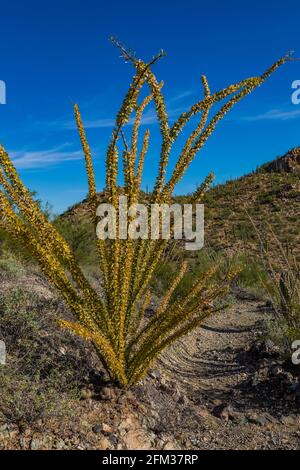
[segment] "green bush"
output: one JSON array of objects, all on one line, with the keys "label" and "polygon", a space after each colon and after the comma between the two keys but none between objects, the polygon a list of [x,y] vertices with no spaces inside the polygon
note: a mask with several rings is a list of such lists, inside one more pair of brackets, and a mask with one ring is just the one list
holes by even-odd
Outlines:
[{"label": "green bush", "polygon": [[24,275],[26,271],[25,269],[24,262],[18,254],[14,254],[12,251],[5,249],[0,256],[0,277],[12,279],[18,278]]}]

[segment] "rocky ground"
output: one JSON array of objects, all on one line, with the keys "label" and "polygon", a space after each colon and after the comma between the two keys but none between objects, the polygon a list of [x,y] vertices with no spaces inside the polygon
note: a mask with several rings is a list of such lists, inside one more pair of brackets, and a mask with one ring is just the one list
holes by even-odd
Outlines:
[{"label": "rocky ground", "polygon": [[[300,449],[300,392],[296,374],[288,361],[282,363],[275,345],[269,340],[264,339],[264,319],[270,314],[258,301],[246,296],[237,296],[235,305],[226,311],[220,313],[170,348],[142,382],[129,392],[122,392],[112,387],[100,370],[81,388],[81,396],[70,400],[71,413],[58,417],[39,418],[32,425],[20,426],[4,420],[0,423],[0,449],[201,449]],[[45,292],[48,288],[43,285],[42,296],[51,296],[51,291]]]}]

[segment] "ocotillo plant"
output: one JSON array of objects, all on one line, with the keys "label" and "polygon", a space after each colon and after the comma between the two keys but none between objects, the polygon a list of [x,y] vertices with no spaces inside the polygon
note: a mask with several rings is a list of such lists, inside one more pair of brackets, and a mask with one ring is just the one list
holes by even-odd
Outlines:
[{"label": "ocotillo plant", "polygon": [[[168,242],[167,240],[137,240],[125,239],[105,240],[97,239],[97,248],[103,284],[101,295],[91,286],[77,262],[75,256],[67,242],[47,219],[22,183],[14,166],[4,148],[0,147],[1,220],[0,226],[31,250],[42,270],[61,295],[76,318],[74,322],[62,321],[61,325],[89,341],[93,344],[113,380],[121,387],[128,387],[138,382],[164,348],[199,325],[205,317],[214,311],[214,299],[225,290],[234,273],[229,273],[222,283],[214,278],[217,268],[213,268],[193,284],[182,299],[173,294],[189,267],[184,263],[162,299],[153,317],[148,321],[143,317],[150,300],[150,281]],[[164,53],[160,53],[148,63],[138,59],[115,40],[125,59],[134,65],[135,74],[117,116],[106,158],[106,201],[112,204],[118,213],[120,191],[117,181],[120,170],[120,151],[122,156],[124,183],[122,194],[127,196],[129,205],[139,201],[143,167],[149,141],[149,129],[145,133],[139,146],[139,135],[144,111],[153,99],[162,140],[157,178],[151,196],[151,203],[170,203],[175,187],[215,129],[217,124],[233,106],[259,86],[279,67],[289,60],[288,56],[281,58],[260,76],[248,78],[212,94],[206,77],[202,76],[204,96],[171,125],[168,116],[162,91],[163,84],[158,81],[152,70],[153,66]],[[75,104],[75,116],[85,158],[88,181],[88,197],[91,214],[96,227],[97,195],[91,154],[78,106]],[[170,178],[166,180],[166,171],[171,150],[182,131],[194,116],[199,116],[199,122],[186,140]],[[209,183],[209,179],[194,193],[193,202],[199,202]],[[143,87],[149,87],[149,95],[140,101]],[[132,130],[130,140],[126,139],[128,128]],[[212,114],[213,105],[218,105],[218,110]]]}]

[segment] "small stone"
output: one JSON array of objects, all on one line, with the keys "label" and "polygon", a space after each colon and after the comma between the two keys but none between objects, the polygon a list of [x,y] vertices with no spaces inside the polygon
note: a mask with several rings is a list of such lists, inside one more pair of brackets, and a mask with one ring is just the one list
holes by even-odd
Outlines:
[{"label": "small stone", "polygon": [[10,430],[9,433],[9,438],[12,439],[13,439],[19,435],[19,431],[17,430]]},{"label": "small stone", "polygon": [[165,377],[162,376],[160,379],[160,383],[161,387],[166,387],[168,386],[168,382]]},{"label": "small stone", "polygon": [[197,414],[200,418],[205,419],[207,419],[211,417],[211,413],[205,408],[204,407],[201,407],[197,408]]},{"label": "small stone", "polygon": [[134,421],[132,417],[128,416],[127,418],[122,421],[121,422],[118,427],[119,430],[125,430],[127,431],[131,429],[134,425]]},{"label": "small stone", "polygon": [[24,449],[29,449],[30,443],[30,439],[26,437],[24,437],[22,436],[19,441],[21,449],[26,450]]},{"label": "small stone", "polygon": [[157,380],[160,379],[161,375],[159,372],[160,371],[154,370],[150,370],[149,372],[149,376],[152,378]]},{"label": "small stone", "polygon": [[270,370],[269,373],[272,376],[277,376],[282,374],[283,372],[283,370],[281,366],[277,365],[273,365]]},{"label": "small stone", "polygon": [[151,442],[148,438],[147,435],[140,430],[131,430],[124,436],[123,441],[124,445],[127,450],[151,450],[152,446],[151,447]]},{"label": "small stone", "polygon": [[30,445],[30,449],[33,450],[40,450],[42,446],[42,442],[41,439],[37,438],[32,438]]},{"label": "small stone", "polygon": [[100,434],[102,431],[102,426],[100,425],[96,425],[92,427],[92,431],[96,434]]},{"label": "small stone", "polygon": [[34,435],[31,440],[30,445],[30,449],[33,450],[51,449],[52,445],[52,440],[51,436],[45,435]]},{"label": "small stone", "polygon": [[60,354],[62,355],[66,355],[66,351],[67,352],[65,348],[64,347],[60,347],[59,350]]},{"label": "small stone", "polygon": [[177,445],[176,446],[175,442],[168,440],[170,441],[168,441],[163,445],[162,449],[165,450],[177,450],[179,449]]},{"label": "small stone", "polygon": [[100,392],[100,398],[103,400],[107,400],[107,401],[115,399],[116,396],[115,393],[114,389],[113,389],[109,387],[103,387]]},{"label": "small stone", "polygon": [[119,435],[118,438],[115,434],[111,434],[108,436],[107,437],[110,443],[110,447],[113,449],[115,449],[116,448],[119,441]]},{"label": "small stone", "polygon": [[56,441],[56,445],[55,446],[57,450],[63,450],[67,448],[67,446],[64,440],[60,438]]},{"label": "small stone", "polygon": [[298,425],[298,420],[297,416],[283,416],[280,421],[284,425],[292,426],[294,425]]},{"label": "small stone", "polygon": [[102,432],[105,434],[109,434],[113,432],[113,430],[111,426],[105,423],[103,423],[102,426]]},{"label": "small stone", "polygon": [[7,430],[2,430],[4,431],[0,432],[0,439],[7,439],[9,436],[9,431]]},{"label": "small stone", "polygon": [[268,339],[265,343],[265,349],[267,354],[271,357],[277,358],[280,357],[280,349],[273,341],[269,340]]},{"label": "small stone", "polygon": [[91,390],[84,388],[85,389],[81,389],[81,397],[84,399],[90,399],[92,396],[93,395]]},{"label": "small stone", "polygon": [[109,425],[105,423],[101,423],[103,424],[97,424],[92,427],[92,431],[97,434],[103,433],[104,435],[108,435],[112,433],[113,431],[112,427]]},{"label": "small stone", "polygon": [[263,416],[259,416],[255,413],[252,414],[248,415],[247,414],[247,418],[250,423],[255,424],[260,426],[264,426],[264,425],[268,424],[268,420]]},{"label": "small stone", "polygon": [[98,442],[98,449],[102,450],[106,450],[110,449],[110,442],[106,437],[102,437]]},{"label": "small stone", "polygon": [[213,415],[221,419],[226,422],[230,421],[228,420],[230,419],[234,419],[234,412],[231,406],[229,405],[221,404],[223,405],[218,406],[213,409]]}]

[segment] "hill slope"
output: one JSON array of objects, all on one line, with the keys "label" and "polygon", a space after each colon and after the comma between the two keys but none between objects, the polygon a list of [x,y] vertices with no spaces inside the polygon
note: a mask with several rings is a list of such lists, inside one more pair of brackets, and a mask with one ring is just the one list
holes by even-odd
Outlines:
[{"label": "hill slope", "polygon": [[[262,167],[256,172],[211,189],[205,196],[204,201],[206,212],[206,240],[216,248],[237,251],[243,249],[258,250],[257,235],[249,218],[251,217],[258,229],[263,230],[270,228],[283,244],[288,244],[294,247],[299,251],[300,246],[300,164],[296,165],[296,159],[292,160],[290,155],[298,155],[298,162],[300,155],[300,146],[284,156]],[[264,233],[268,238],[272,238],[271,234]]]},{"label": "hill slope", "polygon": [[[296,251],[300,253],[300,146],[285,155],[259,168],[256,172],[214,187],[207,192],[203,201],[205,208],[205,242],[207,246],[230,253],[245,251],[252,253],[258,253],[260,248],[257,234],[249,217],[253,220],[258,229],[270,239],[274,236],[265,232],[271,229],[282,243],[294,247]],[[60,219],[60,223],[69,224],[69,229],[74,248],[82,252],[82,256],[87,256],[87,251],[93,249],[94,229],[90,221],[87,199],[70,208]],[[189,202],[189,196],[178,196],[176,202]],[[99,203],[104,197],[104,193],[99,193]],[[147,199],[147,194],[142,196]],[[63,230],[66,231],[66,225]]]}]

